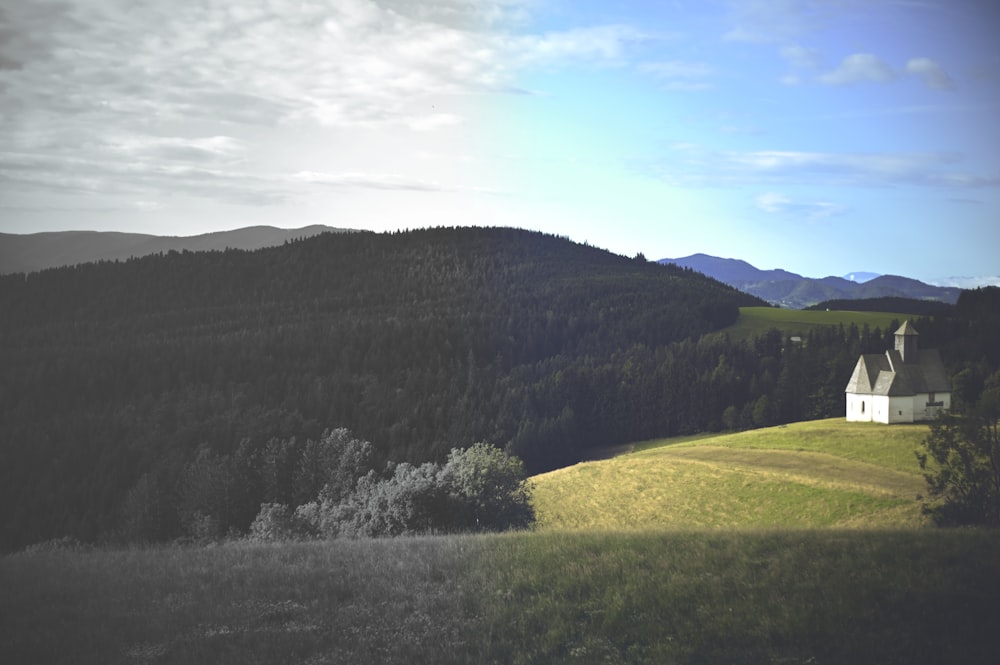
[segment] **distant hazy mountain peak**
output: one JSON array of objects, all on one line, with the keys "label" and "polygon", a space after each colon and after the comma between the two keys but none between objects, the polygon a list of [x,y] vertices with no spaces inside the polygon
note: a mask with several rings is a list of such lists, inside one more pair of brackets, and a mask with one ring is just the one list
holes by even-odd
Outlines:
[{"label": "distant hazy mountain peak", "polygon": [[861,284],[880,276],[879,273],[856,271],[844,275],[843,278],[849,281]]},{"label": "distant hazy mountain peak", "polygon": [[841,277],[808,278],[783,270],[760,270],[742,260],[713,257],[701,253],[678,259],[661,259],[659,263],[672,263],[698,271],[743,291],[759,297],[775,305],[792,308],[803,308],[830,300],[849,300],[890,297],[955,303],[960,292],[959,288],[930,285],[911,278],[857,271]]},{"label": "distant hazy mountain peak", "polygon": [[727,283],[787,280],[795,280],[802,279],[801,275],[782,270],[762,270],[743,260],[717,257],[699,253],[686,257],[674,259],[665,258],[657,261],[662,264],[674,264],[701,272],[716,279]]},{"label": "distant hazy mountain peak", "polygon": [[279,245],[288,240],[309,237],[328,232],[340,232],[348,230],[319,225],[313,225],[302,228],[289,229],[266,226],[254,226],[225,231],[210,232],[192,236],[159,236],[147,234],[106,231],[84,231],[43,232],[23,235],[0,233],[0,273],[30,272],[56,267],[102,260],[122,260],[171,250],[205,251],[231,249],[253,250]]}]

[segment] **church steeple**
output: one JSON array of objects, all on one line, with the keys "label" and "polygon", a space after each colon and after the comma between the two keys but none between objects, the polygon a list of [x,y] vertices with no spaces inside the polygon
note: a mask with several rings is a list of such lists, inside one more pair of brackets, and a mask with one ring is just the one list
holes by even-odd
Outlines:
[{"label": "church steeple", "polygon": [[904,363],[913,363],[918,362],[918,333],[914,326],[907,320],[902,325],[895,333],[895,350],[899,352]]}]

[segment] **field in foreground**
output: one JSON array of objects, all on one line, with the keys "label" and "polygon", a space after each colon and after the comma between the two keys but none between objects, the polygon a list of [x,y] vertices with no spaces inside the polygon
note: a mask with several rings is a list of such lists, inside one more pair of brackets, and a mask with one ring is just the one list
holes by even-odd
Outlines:
[{"label": "field in foreground", "polygon": [[637,447],[638,451],[606,460],[583,463],[533,477],[539,530],[591,529],[816,528],[910,528],[928,525],[917,496],[927,491],[914,452],[929,430],[928,425],[885,425],[845,422],[843,417],[723,435],[648,442]]},{"label": "field in foreground", "polygon": [[0,663],[513,663],[908,663],[992,663],[1000,612],[1000,533],[983,531],[744,531],[736,532],[524,533],[499,536],[425,538],[274,545],[229,544],[217,547],[17,554],[0,559]]}]

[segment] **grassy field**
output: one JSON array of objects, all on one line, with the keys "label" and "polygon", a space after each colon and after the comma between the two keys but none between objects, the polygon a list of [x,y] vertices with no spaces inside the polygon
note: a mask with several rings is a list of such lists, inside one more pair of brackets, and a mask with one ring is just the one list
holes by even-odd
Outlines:
[{"label": "grassy field", "polygon": [[0,559],[0,663],[104,664],[345,663],[466,664],[592,663],[669,665],[673,663],[908,663],[993,663],[1000,589],[1000,533],[983,531],[741,531],[733,532],[565,532],[265,545],[235,543],[214,547],[19,554]]},{"label": "grassy field", "polygon": [[264,545],[238,542],[208,547],[169,546],[126,550],[43,550],[0,557],[0,663],[242,664],[287,663],[476,664],[592,663],[642,665],[694,663],[909,664],[996,662],[996,628],[1000,623],[1000,531],[926,529],[915,496],[923,487],[912,452],[927,428],[846,423],[838,418],[728,435],[645,442],[632,453],[535,477],[540,523],[535,531],[500,535],[405,538]]},{"label": "grassy field", "polygon": [[[458,577],[466,565],[467,539],[426,538],[373,541],[339,541],[331,544],[301,543],[268,546],[237,543],[213,547],[171,547],[110,551],[58,552],[14,555],[0,561],[3,592],[0,607],[0,663],[372,663],[465,662],[469,652],[462,643],[468,639]],[[444,644],[453,645],[452,657],[441,658]]]},{"label": "grassy field", "polygon": [[892,313],[839,311],[811,311],[762,307],[742,307],[737,322],[723,331],[733,339],[746,339],[765,332],[772,328],[776,328],[788,334],[806,333],[810,330],[818,327],[843,324],[845,327],[854,322],[860,329],[867,323],[872,329],[878,327],[884,330],[895,320],[901,322],[906,319],[906,315]]},{"label": "grassy field", "polygon": [[635,452],[608,460],[584,463],[534,477],[538,530],[597,529],[811,528],[832,527],[867,528],[920,527],[927,524],[917,497],[926,487],[913,452],[929,430],[926,425],[883,426],[869,423],[848,423],[839,418],[724,435],[645,442]]}]

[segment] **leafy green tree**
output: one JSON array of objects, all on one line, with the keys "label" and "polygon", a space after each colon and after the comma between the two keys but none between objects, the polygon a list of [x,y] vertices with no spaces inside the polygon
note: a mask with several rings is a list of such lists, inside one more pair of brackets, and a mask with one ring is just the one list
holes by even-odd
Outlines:
[{"label": "leafy green tree", "polygon": [[250,539],[259,542],[269,542],[293,540],[311,535],[311,531],[301,518],[297,511],[286,505],[277,503],[265,503],[261,505],[259,513],[251,525],[249,532]]},{"label": "leafy green tree", "polygon": [[918,460],[928,483],[930,496],[939,501],[925,507],[939,524],[975,524],[1000,526],[1000,386],[985,391],[978,403],[965,414],[946,414],[931,426],[931,432],[917,453]]},{"label": "leafy green tree", "polygon": [[477,443],[466,449],[453,449],[440,475],[456,505],[458,512],[458,527],[478,531],[495,531],[530,527],[536,518],[530,500],[530,490],[523,461],[487,443]]},{"label": "leafy green tree", "polygon": [[345,503],[334,509],[341,514],[342,522],[339,527],[339,532],[344,535],[371,537],[393,536],[454,530],[449,528],[448,499],[446,489],[439,480],[440,466],[429,462],[417,466],[407,463],[396,464],[391,477],[380,480],[372,472],[358,480],[355,491]]},{"label": "leafy green tree", "polygon": [[354,437],[348,429],[344,428],[325,430],[322,436],[315,444],[310,440],[303,455],[297,482],[299,491],[308,491],[308,497],[312,498],[318,495],[324,500],[338,502],[350,495],[359,479],[374,468],[375,449],[373,445],[368,441]]},{"label": "leafy green tree", "polygon": [[301,534],[312,533],[325,537],[378,537],[425,533],[447,533],[477,531],[495,531],[528,527],[535,520],[523,462],[488,444],[478,443],[467,449],[453,449],[444,465],[428,462],[419,465],[389,463],[385,475],[370,471],[352,481],[350,493],[339,497],[327,486],[316,500],[298,507],[293,514],[282,506],[264,505],[255,528],[262,534],[282,531],[290,523]]}]

